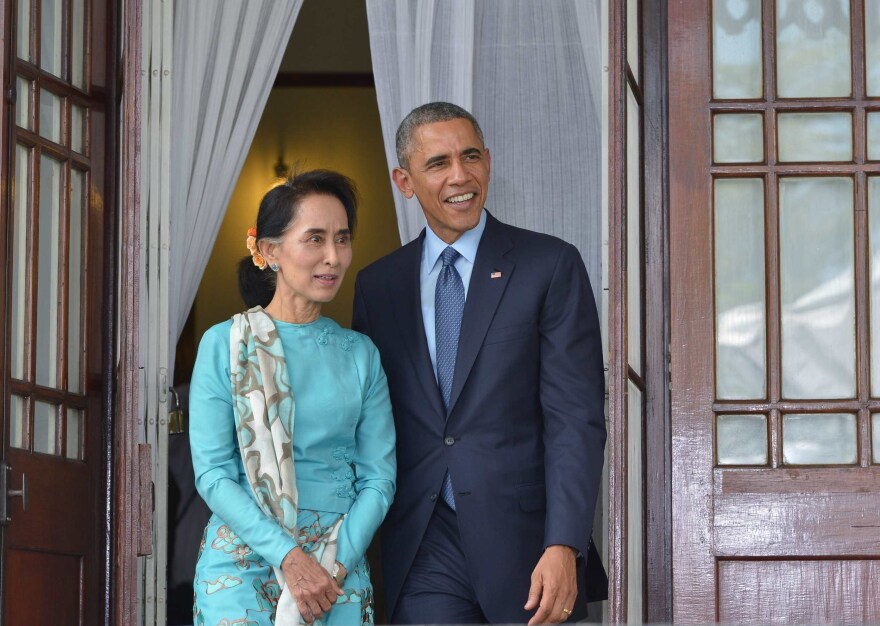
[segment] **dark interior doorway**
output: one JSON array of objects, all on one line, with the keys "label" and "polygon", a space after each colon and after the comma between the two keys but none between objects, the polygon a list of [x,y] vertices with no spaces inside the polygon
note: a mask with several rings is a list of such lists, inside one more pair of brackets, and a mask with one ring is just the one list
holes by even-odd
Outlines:
[{"label": "dark interior doorway", "polygon": [[[231,200],[187,323],[178,342],[175,365],[175,388],[180,398],[182,413],[186,414],[188,385],[200,338],[206,329],[243,309],[235,284],[235,264],[245,254],[244,233],[253,223],[260,197],[276,179],[275,165],[306,169],[322,167],[341,171],[356,180],[361,195],[354,261],[338,297],[322,311],[346,327],[350,325],[354,278],[359,269],[401,245],[386,164],[371,64],[366,9],[364,3],[328,3],[317,0],[305,0],[257,131]],[[200,538],[210,512],[195,492],[185,417],[179,430],[169,438],[167,623],[171,626],[192,625],[192,582]],[[376,602],[376,622],[384,622],[385,612],[375,545],[370,551]]]}]

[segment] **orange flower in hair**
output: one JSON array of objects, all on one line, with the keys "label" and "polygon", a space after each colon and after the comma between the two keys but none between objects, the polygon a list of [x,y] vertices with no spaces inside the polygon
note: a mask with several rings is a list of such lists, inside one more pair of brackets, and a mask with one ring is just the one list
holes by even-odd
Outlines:
[{"label": "orange flower in hair", "polygon": [[252,257],[254,265],[263,271],[267,267],[267,263],[259,251],[256,244],[257,240],[256,236],[257,232],[255,227],[250,227],[247,232],[246,245]]}]

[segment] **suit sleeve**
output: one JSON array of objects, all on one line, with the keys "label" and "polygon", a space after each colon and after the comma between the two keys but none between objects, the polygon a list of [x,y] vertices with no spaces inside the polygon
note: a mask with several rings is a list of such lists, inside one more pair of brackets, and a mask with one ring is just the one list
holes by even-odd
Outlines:
[{"label": "suit sleeve", "polygon": [[353,306],[352,323],[352,329],[368,336],[370,336],[367,310],[364,295],[364,290],[363,283],[360,273],[356,280]]},{"label": "suit sleeve", "polygon": [[586,556],[592,529],[592,523],[600,486],[606,435],[604,412],[605,385],[600,331],[597,310],[585,266],[576,248],[566,243],[557,261],[539,320],[540,346],[540,394],[544,420],[545,480],[547,499],[547,514],[545,526],[545,546],[560,544],[571,546]]},{"label": "suit sleeve", "polygon": [[357,496],[339,533],[337,559],[350,572],[359,562],[390,507],[395,490],[396,476],[395,431],[386,378],[382,369],[378,352],[374,346],[364,338],[369,345],[365,379],[363,404],[355,435],[355,448],[352,460],[356,477],[355,486]]},{"label": "suit sleeve", "polygon": [[[228,326],[223,325],[210,328],[201,341],[193,374],[190,393],[190,435],[196,488],[211,510],[249,546],[274,566],[279,566],[286,554],[297,545],[294,539],[274,520],[265,515],[251,496],[239,483],[240,455],[236,436],[228,369],[229,355]],[[223,329],[228,329],[224,338]]]}]

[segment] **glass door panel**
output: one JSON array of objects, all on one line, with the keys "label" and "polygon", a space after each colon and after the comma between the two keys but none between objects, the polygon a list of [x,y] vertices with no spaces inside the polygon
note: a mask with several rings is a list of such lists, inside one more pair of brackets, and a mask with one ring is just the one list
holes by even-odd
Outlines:
[{"label": "glass door panel", "polygon": [[869,160],[880,160],[880,111],[867,112],[867,155]]},{"label": "glass door panel", "polygon": [[870,176],[868,180],[869,255],[870,295],[870,341],[871,397],[880,398],[880,176]]},{"label": "glass door panel", "polygon": [[758,163],[764,161],[764,147],[763,114],[718,114],[713,117],[713,158],[716,163]]},{"label": "glass door panel", "polygon": [[32,82],[20,76],[16,78],[16,88],[17,94],[16,105],[16,122],[18,126],[28,130],[33,130],[31,118]]},{"label": "glass door panel", "polygon": [[70,145],[71,149],[78,153],[85,154],[85,150],[84,137],[86,133],[85,125],[86,121],[86,110],[80,106],[71,105],[71,140]]},{"label": "glass door panel", "polygon": [[642,624],[643,607],[642,594],[643,577],[642,573],[645,563],[643,546],[644,542],[644,511],[642,494],[644,493],[644,474],[641,470],[644,456],[643,446],[643,393],[629,380],[627,386],[627,421],[628,425],[627,458],[628,467],[640,470],[627,472],[628,511],[627,516],[627,560],[631,573],[628,577],[628,591],[627,589],[629,624]]},{"label": "glass door panel", "polygon": [[60,253],[59,238],[61,231],[62,164],[53,158],[43,155],[40,161],[38,249],[36,327],[36,382],[47,387],[57,388],[59,384],[57,367],[59,342],[59,267]]},{"label": "glass door panel", "polygon": [[766,346],[764,232],[764,184],[760,178],[716,179],[714,197],[715,253],[716,371],[716,392],[719,399],[761,399],[766,397]]},{"label": "glass door panel", "polygon": [[39,123],[40,135],[56,143],[62,143],[62,114],[63,100],[51,92],[45,89],[41,89],[40,92]]},{"label": "glass door panel", "polygon": [[874,413],[872,416],[872,462],[875,464],[880,464],[880,413]]},{"label": "glass door panel", "polygon": [[72,0],[71,7],[71,83],[76,87],[82,90],[86,89],[85,79],[85,0]]},{"label": "glass door panel", "polygon": [[32,177],[31,163],[32,151],[27,146],[16,145],[16,153],[14,199],[14,211],[12,217],[12,271],[10,340],[11,346],[10,353],[11,377],[21,380],[28,377],[26,341],[29,336],[27,314],[31,309],[29,305],[28,252],[31,246],[29,235],[31,231],[29,222],[30,184]]},{"label": "glass door panel", "polygon": [[639,0],[626,0],[627,12],[627,61],[634,76],[638,77],[640,69],[639,60],[639,45],[640,32],[638,19],[639,9]]},{"label": "glass door panel", "polygon": [[628,88],[627,107],[627,246],[627,311],[628,359],[630,367],[638,374],[642,376],[642,347],[641,256],[640,252],[641,238],[641,199],[640,186],[641,172],[640,121],[641,117],[640,108],[631,90]]},{"label": "glass door panel", "polygon": [[792,414],[783,416],[783,460],[786,465],[854,464],[858,461],[857,428],[856,416],[851,414]]},{"label": "glass door panel", "polygon": [[17,37],[17,41],[16,52],[18,57],[27,61],[31,61],[30,44],[30,25],[31,21],[30,0],[18,0],[17,5],[17,25],[16,29]]},{"label": "glass door panel", "polygon": [[57,454],[57,439],[58,405],[38,401],[34,403],[34,422],[33,451],[53,455]]},{"label": "glass door panel", "polygon": [[64,45],[66,39],[64,35],[63,0],[40,0],[40,67],[46,71],[58,77],[63,77],[62,64]]},{"label": "glass door panel", "polygon": [[876,97],[880,96],[880,4],[875,0],[867,0],[864,7],[865,13],[865,43],[866,53],[865,57],[866,73],[866,91],[868,96]]},{"label": "glass door panel", "polygon": [[67,284],[68,288],[67,365],[67,390],[78,393],[82,391],[81,378],[81,363],[84,351],[82,339],[82,283],[85,260],[83,235],[84,229],[83,218],[85,210],[85,173],[72,168],[70,185],[69,240],[69,255]]},{"label": "glass door panel", "polygon": [[713,0],[712,4],[713,78],[713,96],[718,99],[759,99],[763,94],[761,0]]},{"label": "glass door panel", "polygon": [[83,420],[83,411],[76,409],[68,408],[66,412],[66,419],[65,454],[66,458],[73,460],[82,460],[83,456],[81,448]]},{"label": "glass door panel", "polygon": [[855,398],[855,315],[853,189],[852,179],[839,177],[794,177],[782,179],[779,185],[780,290],[782,314],[782,390],[784,398]]},{"label": "glass door panel", "polygon": [[780,162],[820,162],[853,161],[852,130],[852,117],[850,113],[798,113],[781,113],[778,117],[778,153]]},{"label": "glass door panel", "polygon": [[851,95],[850,0],[776,0],[777,89],[779,98],[847,97]]},{"label": "glass door panel", "polygon": [[717,464],[722,465],[767,465],[769,461],[768,448],[768,423],[766,415],[732,414],[728,415],[722,414],[717,417],[716,427],[717,451]]},{"label": "glass door panel", "polygon": [[26,449],[28,445],[26,434],[26,428],[28,424],[27,409],[27,404],[26,399],[16,395],[10,395],[9,441],[9,445],[15,448]]}]

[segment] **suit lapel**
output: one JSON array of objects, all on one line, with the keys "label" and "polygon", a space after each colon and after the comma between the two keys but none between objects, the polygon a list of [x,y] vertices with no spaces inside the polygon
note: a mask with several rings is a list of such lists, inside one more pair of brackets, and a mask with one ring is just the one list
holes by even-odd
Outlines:
[{"label": "suit lapel", "polygon": [[391,290],[395,305],[392,307],[401,338],[410,356],[415,374],[421,385],[428,403],[440,415],[445,415],[441,393],[437,384],[427,345],[421,307],[420,275],[421,257],[424,234],[424,230],[421,236],[407,246],[397,262],[403,281],[402,288]]},{"label": "suit lapel", "polygon": [[512,242],[504,235],[500,222],[488,214],[486,227],[479,246],[469,285],[467,298],[463,315],[455,370],[450,397],[450,406],[447,415],[451,414],[472,368],[499,303],[515,266],[513,262],[503,256],[512,248]]}]

